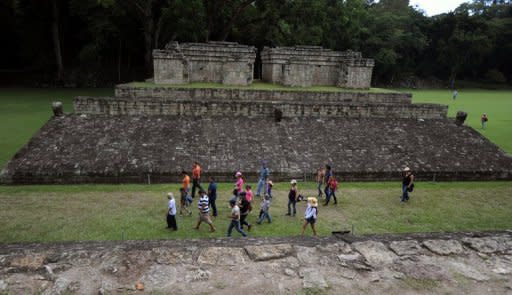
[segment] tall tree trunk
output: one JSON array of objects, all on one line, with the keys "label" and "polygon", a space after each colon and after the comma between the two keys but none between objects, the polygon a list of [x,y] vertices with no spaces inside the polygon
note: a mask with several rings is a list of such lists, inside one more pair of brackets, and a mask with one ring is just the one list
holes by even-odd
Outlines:
[{"label": "tall tree trunk", "polygon": [[154,35],[154,22],[152,12],[152,5],[148,4],[146,8],[144,28],[144,32],[145,54],[145,71],[147,75],[151,74],[153,69],[152,60],[153,39]]},{"label": "tall tree trunk", "polygon": [[64,70],[62,58],[60,38],[59,29],[59,17],[57,4],[57,0],[52,0],[52,12],[53,16],[52,23],[52,35],[54,51],[55,56],[56,60],[57,70],[57,80],[62,80]]}]

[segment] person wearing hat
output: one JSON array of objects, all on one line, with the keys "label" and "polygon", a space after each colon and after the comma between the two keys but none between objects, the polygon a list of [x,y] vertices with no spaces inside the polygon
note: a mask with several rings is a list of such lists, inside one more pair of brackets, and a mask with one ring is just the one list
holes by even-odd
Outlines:
[{"label": "person wearing hat", "polygon": [[167,224],[167,228],[177,231],[177,225],[175,216],[177,211],[176,209],[176,205],[173,193],[169,192],[167,195],[168,199],[168,208],[166,216]]},{"label": "person wearing hat", "polygon": [[[288,213],[285,215],[289,216],[294,216],[296,215],[296,205],[298,196],[297,187],[297,182],[294,178],[290,183],[291,183],[291,186],[288,197],[289,198],[288,203]],[[292,207],[293,209],[293,215],[292,214]]]},{"label": "person wearing hat", "polygon": [[265,195],[268,195],[270,199],[271,201],[272,199],[272,190],[273,184],[272,180],[268,180],[266,188]]},{"label": "person wearing hat", "polygon": [[229,204],[232,210],[231,211],[231,215],[228,217],[232,220],[228,228],[227,235],[227,237],[231,237],[232,231],[234,227],[243,237],[244,237],[248,236],[247,235],[243,230],[240,225],[240,210],[238,206],[237,207],[237,203],[236,199],[230,199]]},{"label": "person wearing hat", "polygon": [[404,175],[402,183],[402,191],[401,202],[405,202],[409,200],[409,195],[408,193],[412,191],[414,180],[414,175],[413,175],[411,170],[408,166],[403,169]]},{"label": "person wearing hat", "polygon": [[306,228],[308,224],[310,224],[314,235],[316,236],[317,235],[316,226],[315,226],[318,215],[318,203],[317,198],[311,197],[307,199],[307,206],[305,211],[304,218],[305,221],[302,227],[302,231],[301,235],[303,236]]}]

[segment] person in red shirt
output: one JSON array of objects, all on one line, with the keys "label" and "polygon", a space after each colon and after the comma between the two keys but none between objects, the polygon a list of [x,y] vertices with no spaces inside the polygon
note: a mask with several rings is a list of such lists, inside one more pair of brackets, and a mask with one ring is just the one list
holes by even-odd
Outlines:
[{"label": "person in red shirt", "polygon": [[335,177],[331,175],[328,181],[329,193],[326,197],[326,201],[324,205],[325,206],[327,206],[329,202],[331,197],[333,197],[334,201],[334,205],[337,205],[337,199],[335,193],[337,189],[338,183]]},{"label": "person in red shirt", "polygon": [[200,184],[200,179],[202,170],[198,162],[194,162],[193,168],[192,171],[192,198],[195,198],[196,187],[197,188],[199,189],[199,191],[203,190],[203,189]]}]

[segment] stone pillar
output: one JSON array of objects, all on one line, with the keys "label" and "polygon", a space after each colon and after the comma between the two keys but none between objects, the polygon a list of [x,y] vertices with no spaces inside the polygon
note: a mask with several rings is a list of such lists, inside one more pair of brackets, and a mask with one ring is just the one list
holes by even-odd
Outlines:
[{"label": "stone pillar", "polygon": [[466,119],[468,114],[467,113],[462,111],[458,111],[456,115],[455,123],[459,126],[462,126],[464,123]]},{"label": "stone pillar", "polygon": [[58,117],[63,116],[64,112],[63,111],[63,107],[62,102],[58,101],[54,102],[52,102],[52,110],[55,117]]}]

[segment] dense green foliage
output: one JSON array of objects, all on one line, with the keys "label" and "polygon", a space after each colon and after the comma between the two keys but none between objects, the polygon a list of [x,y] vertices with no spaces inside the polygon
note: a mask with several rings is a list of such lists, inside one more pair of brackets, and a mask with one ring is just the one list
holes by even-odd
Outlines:
[{"label": "dense green foliage", "polygon": [[458,86],[457,81],[461,79],[499,83],[510,82],[512,78],[512,6],[508,0],[473,0],[446,14],[430,17],[410,6],[408,0],[232,0],[53,0],[49,1],[27,0],[0,0],[0,23],[5,41],[0,49],[0,68],[7,77],[1,81],[34,80],[72,84],[99,85],[122,81],[130,81],[151,76],[151,49],[164,47],[166,43],[173,41],[188,42],[203,42],[208,40],[235,41],[256,46],[303,45],[318,45],[337,50],[361,50],[365,56],[375,58],[376,64],[374,84],[386,84],[418,77],[432,81],[440,80],[442,85]]},{"label": "dense green foliage", "polygon": [[[198,231],[192,229],[197,219],[196,197],[193,216],[177,216],[179,230],[173,233],[166,229],[165,217],[167,201],[165,193],[171,191],[177,194],[178,185],[86,185],[64,186],[0,186],[0,243],[39,241],[45,242],[77,240],[167,239],[172,238],[205,238],[225,236],[229,221],[228,201],[232,184],[219,184],[219,196],[217,200],[219,215],[214,223],[217,228],[216,233],[209,233],[206,224]],[[338,193],[338,205],[320,206],[317,226],[320,235],[330,235],[331,231],[355,229],[355,234],[454,231],[502,230],[512,228],[512,201],[512,187],[510,182],[472,182],[436,183],[424,182],[418,183],[410,201],[404,204],[399,202],[400,183],[342,183]],[[259,199],[255,199],[254,209],[247,219],[254,225],[250,236],[299,236],[305,207],[304,201],[297,204],[297,217],[285,216],[289,183],[277,183],[274,189],[274,198],[270,210],[274,223],[255,224],[259,210]],[[316,194],[315,183],[299,183],[299,191],[307,197]],[[309,227],[306,235],[312,235]],[[240,237],[235,231],[233,237]]]}]

